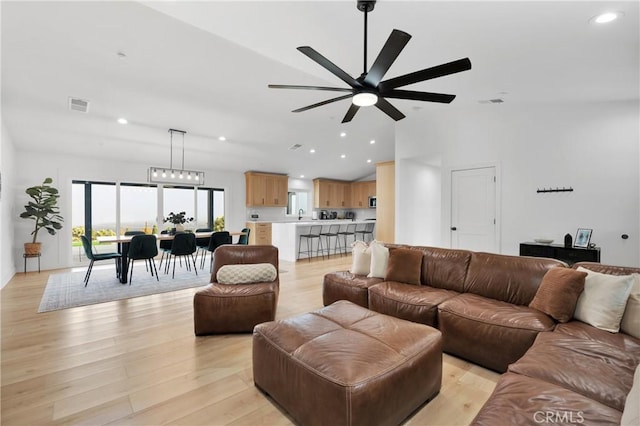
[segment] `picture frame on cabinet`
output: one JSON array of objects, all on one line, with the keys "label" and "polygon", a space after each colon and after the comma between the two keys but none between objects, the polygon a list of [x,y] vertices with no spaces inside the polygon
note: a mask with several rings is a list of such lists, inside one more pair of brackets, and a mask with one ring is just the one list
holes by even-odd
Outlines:
[{"label": "picture frame on cabinet", "polygon": [[590,239],[592,234],[592,229],[578,228],[573,246],[577,248],[589,248]]}]

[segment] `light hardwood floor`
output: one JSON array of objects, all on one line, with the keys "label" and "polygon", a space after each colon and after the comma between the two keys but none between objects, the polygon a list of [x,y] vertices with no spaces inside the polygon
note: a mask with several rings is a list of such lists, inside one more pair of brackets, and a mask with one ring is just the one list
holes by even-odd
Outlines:
[{"label": "light hardwood floor", "polygon": [[[16,275],[1,291],[1,421],[3,425],[85,424],[136,425],[281,425],[292,424],[291,419],[252,385],[251,334],[195,337],[193,333],[192,299],[196,289],[192,289],[39,314],[37,310],[49,273],[65,272],[57,270]],[[440,394],[417,412],[405,423],[409,425],[464,425],[469,423],[495,387],[498,374],[450,356],[444,355],[443,384]],[[322,276],[327,272],[349,268],[350,258],[333,257],[327,260],[281,264],[281,288],[277,318],[285,318],[322,307]]]}]

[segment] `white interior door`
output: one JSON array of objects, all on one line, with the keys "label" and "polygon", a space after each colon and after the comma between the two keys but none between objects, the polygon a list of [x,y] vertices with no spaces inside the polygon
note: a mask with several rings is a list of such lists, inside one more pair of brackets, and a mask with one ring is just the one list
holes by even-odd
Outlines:
[{"label": "white interior door", "polygon": [[496,195],[496,173],[495,166],[475,169],[457,170],[452,170],[451,242],[452,248],[458,248],[476,251],[497,252]]}]

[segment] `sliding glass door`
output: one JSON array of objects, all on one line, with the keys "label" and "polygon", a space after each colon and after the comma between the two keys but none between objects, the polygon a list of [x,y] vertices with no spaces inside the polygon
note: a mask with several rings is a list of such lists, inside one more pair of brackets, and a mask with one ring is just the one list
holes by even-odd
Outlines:
[{"label": "sliding glass door", "polygon": [[72,184],[72,245],[74,262],[85,262],[80,236],[85,235],[91,239],[95,250],[99,252],[115,251],[115,244],[99,244],[97,237],[103,236],[123,234],[127,231],[142,231],[155,234],[172,227],[170,223],[164,223],[164,218],[171,212],[177,213],[182,211],[195,219],[184,227],[188,230],[194,230],[198,228],[209,228],[217,231],[224,230],[225,195],[223,189],[179,186],[126,183],[86,181],[74,180]]}]

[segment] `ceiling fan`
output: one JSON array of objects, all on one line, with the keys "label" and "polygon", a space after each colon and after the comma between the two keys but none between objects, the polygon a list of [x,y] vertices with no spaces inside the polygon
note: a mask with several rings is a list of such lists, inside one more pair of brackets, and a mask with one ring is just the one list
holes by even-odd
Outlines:
[{"label": "ceiling fan", "polygon": [[403,119],[406,116],[385,99],[388,98],[403,99],[444,103],[451,103],[456,95],[405,90],[397,90],[397,88],[411,84],[471,69],[471,63],[469,59],[465,58],[382,81],[382,79],[412,36],[400,30],[394,29],[371,67],[367,73],[367,14],[374,9],[376,0],[357,0],[357,8],[364,13],[364,72],[360,77],[354,78],[308,45],[296,48],[301,52],[349,85],[351,88],[326,87],[320,86],[284,85],[269,84],[268,88],[285,89],[297,89],[348,92],[348,94],[320,102],[291,111],[300,112],[352,97],[352,103],[343,119],[342,123],[350,122],[361,107],[374,105],[396,121]]}]

